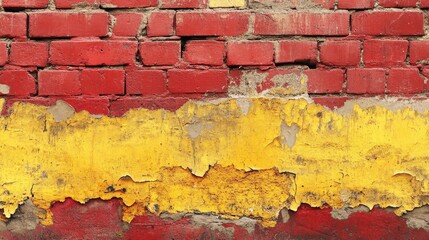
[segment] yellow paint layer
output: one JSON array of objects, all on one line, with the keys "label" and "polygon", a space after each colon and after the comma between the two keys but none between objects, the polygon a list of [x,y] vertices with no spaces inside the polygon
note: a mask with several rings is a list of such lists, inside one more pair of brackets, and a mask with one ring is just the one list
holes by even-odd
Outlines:
[{"label": "yellow paint layer", "polygon": [[246,3],[246,1],[244,0],[209,0],[209,7],[213,8],[228,7],[245,7]]},{"label": "yellow paint layer", "polygon": [[399,207],[402,212],[429,203],[428,163],[429,159],[429,112],[420,114],[413,110],[405,109],[393,112],[383,107],[372,107],[365,110],[356,105],[351,114],[344,116],[302,100],[266,99],[259,98],[222,101],[209,103],[190,102],[175,112],[160,110],[153,111],[142,109],[130,111],[122,118],[92,118],[88,113],[80,113],[62,122],[56,122],[46,108],[22,103],[15,104],[11,116],[0,118],[1,161],[0,166],[0,202],[6,216],[10,216],[24,199],[31,198],[37,206],[48,209],[51,202],[70,197],[83,203],[88,199],[120,197],[128,207],[124,218],[131,221],[133,214],[140,213],[146,208],[153,212],[186,212],[190,211],[211,212],[231,217],[238,216],[247,216],[261,219],[265,225],[272,225],[281,207],[287,207],[294,210],[302,203],[308,203],[313,206],[320,206],[326,203],[336,208],[347,206],[354,207],[362,204],[372,207],[377,204],[383,207]]}]

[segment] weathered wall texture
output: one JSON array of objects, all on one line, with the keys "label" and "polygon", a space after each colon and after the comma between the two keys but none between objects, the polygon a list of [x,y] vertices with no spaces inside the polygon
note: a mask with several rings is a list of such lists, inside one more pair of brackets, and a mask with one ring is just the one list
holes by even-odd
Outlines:
[{"label": "weathered wall texture", "polygon": [[2,0],[0,16],[0,191],[0,239],[351,239],[428,239],[429,235],[429,102],[427,97],[429,70],[428,0],[40,0]]}]

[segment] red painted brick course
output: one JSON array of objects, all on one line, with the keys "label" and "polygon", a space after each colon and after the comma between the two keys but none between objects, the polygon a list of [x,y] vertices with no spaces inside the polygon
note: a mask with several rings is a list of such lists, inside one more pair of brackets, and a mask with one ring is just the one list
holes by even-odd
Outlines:
[{"label": "red painted brick course", "polygon": [[126,73],[126,90],[127,94],[136,95],[158,95],[163,94],[167,92],[167,81],[166,72],[159,70],[139,70],[135,71],[131,71]]},{"label": "red painted brick course", "polygon": [[56,12],[33,12],[29,14],[29,33],[30,37],[73,37],[106,36],[108,31],[109,22],[109,18],[107,13],[100,12],[82,13]]},{"label": "red painted brick course", "polygon": [[250,14],[245,12],[178,12],[176,15],[176,34],[179,36],[238,36],[247,33]]},{"label": "red painted brick course", "polygon": [[228,74],[228,70],[168,70],[168,88],[170,92],[175,93],[198,93],[215,92],[219,93],[226,92],[227,88]]},{"label": "red painted brick course", "polygon": [[81,73],[80,79],[81,83],[82,93],[85,95],[107,95],[112,94],[120,95],[124,94],[125,78],[125,74],[123,70],[115,69],[84,69]]},{"label": "red painted brick course", "polygon": [[361,41],[328,41],[320,44],[320,59],[323,64],[335,66],[355,66],[359,65],[361,56],[360,58]]},{"label": "red painted brick course", "polygon": [[184,60],[192,64],[211,65],[216,66],[223,65],[226,52],[225,43],[217,41],[189,41],[186,45],[185,50],[183,54]]},{"label": "red painted brick course", "polygon": [[2,7],[6,9],[11,8],[46,8],[48,5],[49,0],[2,0]]},{"label": "red painted brick course", "polygon": [[419,75],[419,70],[416,68],[395,68],[390,70],[387,82],[387,89],[389,93],[396,94],[406,94],[419,93],[425,90],[424,78]]},{"label": "red painted brick course", "polygon": [[358,35],[392,36],[415,36],[424,35],[424,19],[422,11],[365,11],[363,12],[356,12],[352,14],[352,33]]},{"label": "red painted brick course", "polygon": [[410,63],[414,64],[424,62],[428,60],[429,60],[429,41],[411,41],[410,44]]},{"label": "red painted brick course", "polygon": [[26,71],[20,70],[0,70],[0,84],[7,85],[9,88],[9,92],[0,92],[0,94],[16,96],[27,96],[32,95],[36,93],[36,83],[34,77]]},{"label": "red painted brick course", "polygon": [[147,30],[147,34],[149,37],[162,36],[170,36],[174,34],[174,28],[173,28],[175,13],[174,11],[161,11],[157,12],[152,12],[150,15],[148,22]]},{"label": "red painted brick course", "polygon": [[408,41],[404,40],[368,40],[364,42],[363,55],[363,60],[366,67],[381,66],[401,66],[405,65],[405,61],[407,56],[408,46]]},{"label": "red painted brick course", "polygon": [[52,70],[44,70],[38,72],[38,79],[39,95],[45,96],[52,95],[62,96],[77,95],[81,95],[80,71]]},{"label": "red painted brick course", "polygon": [[305,62],[311,62],[313,63],[317,61],[317,56],[318,52],[317,47],[317,41],[280,41],[278,49],[276,52],[275,61],[277,63],[282,63]]},{"label": "red painted brick course", "polygon": [[10,46],[10,64],[14,65],[23,66],[31,66],[46,67],[48,60],[48,51],[49,47],[48,43],[44,42],[12,42]]},{"label": "red painted brick course", "polygon": [[271,42],[260,42],[253,41],[249,42],[228,42],[227,47],[228,51],[227,52],[227,64],[231,66],[244,65],[270,65],[273,63],[274,53],[274,44]]},{"label": "red painted brick course", "polygon": [[380,6],[388,8],[389,7],[416,7],[416,6],[419,1],[417,0],[379,0],[379,4]]},{"label": "red painted brick course", "polygon": [[316,35],[339,36],[344,36],[349,34],[349,13],[345,11],[330,12],[324,13],[319,13],[295,11],[283,13],[255,13],[254,34],[259,35]]},{"label": "red painted brick course", "polygon": [[342,92],[344,80],[344,70],[338,69],[330,70],[311,69],[303,72],[308,76],[308,93],[337,93]]},{"label": "red painted brick course", "polygon": [[356,94],[382,94],[385,92],[386,76],[386,70],[384,69],[370,68],[372,69],[355,68],[347,70],[347,93]]},{"label": "red painted brick course", "polygon": [[173,65],[179,62],[180,54],[181,50],[181,46],[180,42],[176,41],[168,41],[164,42],[143,42],[140,44],[139,51],[142,61],[144,65],[152,66]]},{"label": "red painted brick course", "polygon": [[375,4],[375,0],[358,0],[360,1],[354,0],[338,0],[338,8],[341,9],[368,9],[373,8]]},{"label": "red painted brick course", "polygon": [[27,32],[27,14],[23,13],[0,13],[0,37],[22,37],[26,36]]},{"label": "red painted brick course", "polygon": [[133,41],[111,41],[89,40],[77,41],[79,40],[73,40],[71,41],[55,41],[51,42],[50,51],[50,63],[56,65],[83,66],[93,66],[108,65],[112,66],[134,64],[137,50],[137,42]]},{"label": "red painted brick course", "polygon": [[144,18],[144,14],[140,13],[132,12],[117,12],[112,14],[112,15],[115,19],[115,23],[112,31],[114,36],[135,37],[139,34]]}]

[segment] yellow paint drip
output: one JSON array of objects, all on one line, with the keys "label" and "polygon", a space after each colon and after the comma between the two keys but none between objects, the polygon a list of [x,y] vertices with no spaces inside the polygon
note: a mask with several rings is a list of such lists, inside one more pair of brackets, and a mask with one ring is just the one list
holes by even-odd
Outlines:
[{"label": "yellow paint drip", "polygon": [[[400,211],[406,211],[429,203],[428,165],[429,161],[429,113],[420,114],[410,109],[393,112],[383,107],[372,107],[365,110],[356,105],[350,115],[344,116],[303,100],[259,99],[231,100],[215,103],[190,102],[175,112],[160,110],[153,111],[142,109],[131,111],[122,118],[93,118],[87,113],[79,113],[63,122],[56,122],[45,107],[21,103],[14,104],[12,116],[0,118],[1,161],[0,166],[0,202],[6,216],[10,216],[24,199],[31,198],[37,206],[49,209],[50,203],[70,197],[83,203],[88,199],[120,197],[128,207],[125,211],[125,220],[131,220],[134,214],[141,213],[146,207],[153,212],[211,212],[230,217],[248,216],[262,219],[266,226],[272,225],[282,207],[287,207],[294,210],[303,202],[317,207],[327,203],[336,208],[347,206],[354,207],[362,204],[372,207],[377,204],[383,207],[400,207]],[[297,126],[299,130],[295,138],[290,126]],[[270,169],[276,169],[280,172],[289,172],[295,174],[280,174]],[[265,171],[242,172],[244,171],[269,169]],[[209,171],[210,166],[217,166]]]}]

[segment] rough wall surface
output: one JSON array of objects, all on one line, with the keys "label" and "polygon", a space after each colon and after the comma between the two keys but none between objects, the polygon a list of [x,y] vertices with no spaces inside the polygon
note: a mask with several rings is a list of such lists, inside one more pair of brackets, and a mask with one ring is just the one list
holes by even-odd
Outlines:
[{"label": "rough wall surface", "polygon": [[428,80],[429,74],[429,1],[422,0],[41,0],[1,0],[0,25],[0,151],[0,239],[351,239],[428,239],[429,235],[429,120]]}]

